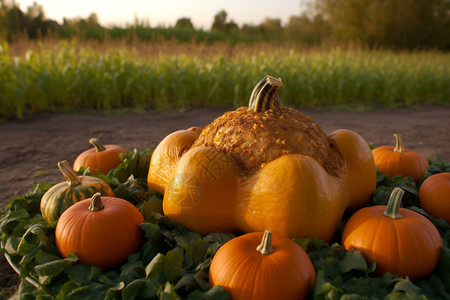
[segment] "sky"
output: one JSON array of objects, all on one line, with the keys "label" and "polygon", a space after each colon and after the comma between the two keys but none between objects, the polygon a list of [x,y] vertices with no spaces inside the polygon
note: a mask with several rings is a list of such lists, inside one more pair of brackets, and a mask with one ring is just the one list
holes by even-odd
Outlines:
[{"label": "sky", "polygon": [[22,11],[26,11],[28,6],[36,2],[43,7],[47,18],[52,19],[61,23],[64,17],[71,18],[79,17],[86,18],[92,13],[96,13],[102,26],[117,25],[121,26],[134,23],[135,18],[141,21],[148,21],[152,27],[161,26],[168,27],[174,25],[179,18],[188,17],[196,28],[210,29],[215,15],[222,10],[227,11],[228,21],[232,20],[240,26],[244,24],[258,25],[266,18],[278,18],[282,21],[282,25],[286,24],[290,16],[301,14],[301,0],[115,0],[80,0],[74,1],[52,0],[16,0]]}]

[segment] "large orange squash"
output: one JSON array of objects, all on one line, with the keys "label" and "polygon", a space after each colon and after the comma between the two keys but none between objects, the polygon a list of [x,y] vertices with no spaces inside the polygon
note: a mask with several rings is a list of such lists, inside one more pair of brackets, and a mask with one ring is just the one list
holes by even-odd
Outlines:
[{"label": "large orange squash", "polygon": [[250,98],[249,107],[243,107],[226,113],[201,130],[182,130],[168,135],[154,150],[148,174],[148,185],[150,189],[164,194],[163,206],[164,212],[172,221],[178,222],[192,230],[204,234],[214,231],[231,231],[236,230],[245,232],[270,230],[274,233],[291,237],[316,236],[329,240],[333,237],[345,210],[358,208],[367,203],[376,186],[376,170],[372,154],[366,141],[356,133],[348,130],[338,130],[327,136],[311,118],[294,109],[282,106],[277,95],[282,85],[282,81],[266,75],[256,86]]},{"label": "large orange squash", "polygon": [[422,215],[414,211],[399,207],[404,191],[398,187],[393,190],[387,206],[380,205],[359,209],[349,220],[345,226],[342,237],[342,244],[346,250],[357,249],[361,251],[369,263],[376,261],[376,274],[381,275],[387,272],[403,276],[407,276],[412,280],[421,279],[431,274],[439,260],[443,243],[440,234],[434,225]]}]

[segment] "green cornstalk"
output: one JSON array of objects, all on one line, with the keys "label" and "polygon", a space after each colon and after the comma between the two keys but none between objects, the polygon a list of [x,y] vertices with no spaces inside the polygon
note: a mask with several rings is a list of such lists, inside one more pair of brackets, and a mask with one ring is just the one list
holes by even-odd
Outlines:
[{"label": "green cornstalk", "polygon": [[[135,48],[118,47],[99,49],[71,42],[62,41],[48,45],[42,42],[35,49],[17,57],[10,54],[9,45],[5,43],[0,47],[0,117],[13,117],[22,118],[27,114],[43,111],[95,110],[100,111],[128,108],[153,110],[186,109],[197,107],[235,107],[246,105],[250,94],[256,82],[266,74],[282,78],[284,85],[279,97],[285,105],[299,107],[400,107],[409,107],[427,104],[450,104],[450,54],[437,52],[403,52],[331,49],[306,50],[258,45],[244,51],[230,51],[227,55],[221,47],[192,45],[190,51],[177,50],[164,55],[164,51],[142,52]],[[203,56],[200,51],[207,51]]]}]

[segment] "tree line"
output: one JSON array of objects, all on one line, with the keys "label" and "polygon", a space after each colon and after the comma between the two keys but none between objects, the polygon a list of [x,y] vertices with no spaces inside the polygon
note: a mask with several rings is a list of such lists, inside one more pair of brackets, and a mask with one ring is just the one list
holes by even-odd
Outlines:
[{"label": "tree line", "polygon": [[240,26],[229,17],[226,11],[222,10],[215,15],[210,29],[196,29],[189,18],[185,17],[177,20],[174,26],[165,28],[153,27],[147,22],[135,20],[133,24],[122,27],[115,26],[107,27],[100,25],[97,15],[93,13],[86,18],[64,18],[62,23],[46,18],[44,8],[35,2],[24,11],[13,1],[0,0],[0,39],[12,42],[21,38],[36,39],[48,37],[93,39],[98,40],[131,38],[146,41],[158,39],[176,39],[182,42],[210,42],[221,41],[238,42],[283,41],[296,42],[312,46],[319,46],[325,43],[344,44],[357,44],[371,48],[408,49],[437,49],[446,51],[450,50],[450,0],[306,0],[299,2],[305,7],[300,14],[291,16],[284,26],[279,18],[266,18],[260,25],[244,24]]}]

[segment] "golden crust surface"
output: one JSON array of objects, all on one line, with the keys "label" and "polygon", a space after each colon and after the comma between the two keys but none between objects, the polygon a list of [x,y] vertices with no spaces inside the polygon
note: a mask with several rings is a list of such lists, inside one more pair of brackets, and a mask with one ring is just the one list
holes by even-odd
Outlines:
[{"label": "golden crust surface", "polygon": [[212,146],[228,154],[236,163],[240,169],[243,176],[250,175],[267,163],[283,155],[292,154],[300,154],[314,157],[331,175],[337,176],[339,172],[341,161],[338,154],[318,124],[309,117],[297,110],[284,107],[280,110],[269,110],[259,113],[245,107],[241,107],[236,110],[225,113],[203,129],[201,134],[192,147],[205,146]]}]

